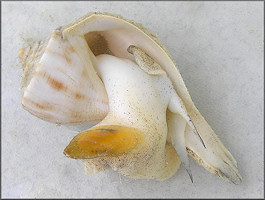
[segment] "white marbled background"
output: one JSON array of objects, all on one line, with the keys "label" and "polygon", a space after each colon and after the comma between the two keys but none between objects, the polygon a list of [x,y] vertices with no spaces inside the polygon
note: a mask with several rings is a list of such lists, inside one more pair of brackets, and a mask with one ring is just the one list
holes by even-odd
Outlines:
[{"label": "white marbled background", "polygon": [[[98,197],[107,198],[127,198],[131,197],[160,198],[260,198],[264,196],[264,124],[263,120],[264,106],[263,86],[264,76],[263,62],[264,50],[264,24],[263,2],[110,2],[92,1],[88,2],[2,2],[2,61],[1,65],[2,75],[2,158],[2,197],[45,198],[51,197],[68,198],[94,198]],[[76,134],[74,130],[42,121],[22,109],[20,85],[22,71],[18,61],[18,49],[24,47],[29,43],[46,37],[51,31],[59,26],[67,24],[91,11],[98,11],[116,13],[140,23],[157,34],[171,53],[177,64],[192,97],[197,107],[238,162],[239,170],[244,180],[239,186],[224,181],[208,172],[191,159],[191,168],[194,178],[193,185],[190,181],[186,171],[182,168],[170,179],[164,182],[158,182],[151,180],[133,180],[119,175],[111,169],[91,177],[85,176],[82,163],[65,157],[62,152],[73,136]]]}]

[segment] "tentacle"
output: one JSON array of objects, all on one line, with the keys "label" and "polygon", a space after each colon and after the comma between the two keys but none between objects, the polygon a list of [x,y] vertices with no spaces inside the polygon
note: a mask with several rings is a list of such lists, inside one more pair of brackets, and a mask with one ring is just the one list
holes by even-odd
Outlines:
[{"label": "tentacle", "polygon": [[205,148],[206,148],[205,144],[202,138],[196,129],[193,123],[188,114],[184,104],[180,98],[174,90],[172,93],[172,98],[170,100],[168,107],[169,110],[175,113],[177,113],[181,115],[186,121],[188,125],[192,128],[193,133],[195,133],[197,135],[201,142],[204,147]]},{"label": "tentacle", "polygon": [[152,57],[151,57],[141,49],[133,45],[130,45],[127,50],[129,53],[133,54],[134,57],[136,62],[141,69],[148,74],[153,75],[165,75],[166,73],[161,67],[158,63],[156,63]]},{"label": "tentacle", "polygon": [[186,121],[179,114],[173,113],[168,110],[167,113],[167,118],[168,132],[170,139],[170,141],[177,152],[181,160],[184,167],[188,173],[192,182],[193,182],[193,179],[190,167],[188,156],[186,149],[185,135]]}]

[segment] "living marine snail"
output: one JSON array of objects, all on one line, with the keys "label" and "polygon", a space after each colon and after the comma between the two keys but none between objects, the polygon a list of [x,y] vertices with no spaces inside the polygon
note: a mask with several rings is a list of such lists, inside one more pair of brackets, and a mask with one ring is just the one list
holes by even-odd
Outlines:
[{"label": "living marine snail", "polygon": [[35,46],[19,50],[19,56],[23,68],[22,83],[22,107],[40,119],[59,124],[71,124],[96,123],[93,127],[75,136],[64,151],[65,156],[83,161],[87,174],[93,174],[111,167],[114,170],[125,176],[133,178],[153,179],[162,181],[172,177],[179,168],[181,162],[193,180],[189,164],[188,154],[207,170],[225,180],[229,180],[237,185],[242,179],[237,168],[237,163],[231,154],[222,143],[194,105],[180,74],[169,54],[157,37],[141,25],[117,15],[96,12],[91,13],[68,25],[60,27],[52,32],[48,38],[35,44]]}]

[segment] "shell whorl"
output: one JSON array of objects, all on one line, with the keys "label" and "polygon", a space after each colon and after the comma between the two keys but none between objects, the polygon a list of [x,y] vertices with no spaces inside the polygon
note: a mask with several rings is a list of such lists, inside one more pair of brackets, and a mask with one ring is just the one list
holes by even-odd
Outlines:
[{"label": "shell whorl", "polygon": [[67,40],[63,40],[59,31],[57,30],[52,33],[48,41],[37,43],[33,48],[29,48],[21,52],[21,60],[23,68],[22,87],[23,94],[22,103],[23,107],[30,112],[40,118],[49,121],[61,124],[71,124],[88,122],[93,123],[100,121],[104,118],[108,111],[108,98],[103,84],[98,76],[93,76],[93,80],[88,77],[89,73],[95,73],[93,66],[88,66],[88,63],[83,63],[78,54],[72,46]]}]

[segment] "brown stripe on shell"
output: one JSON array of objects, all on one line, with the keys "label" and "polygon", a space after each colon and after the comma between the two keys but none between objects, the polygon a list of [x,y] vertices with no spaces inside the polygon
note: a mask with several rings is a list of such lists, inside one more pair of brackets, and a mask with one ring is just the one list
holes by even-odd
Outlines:
[{"label": "brown stripe on shell", "polygon": [[87,70],[83,69],[82,72],[81,77],[83,78],[87,78],[88,77]]},{"label": "brown stripe on shell", "polygon": [[[51,121],[51,123],[54,119],[54,116],[45,112],[40,112],[35,110],[28,107],[26,109],[32,114],[35,116],[44,120]],[[25,104],[24,106],[22,102],[22,105],[25,109]]]},{"label": "brown stripe on shell", "polygon": [[72,46],[67,46],[65,49],[65,52],[66,50],[67,54],[70,54],[76,51],[74,49]]},{"label": "brown stripe on shell", "polygon": [[[25,97],[23,97],[23,102],[27,102],[35,106],[36,108],[44,110],[53,110],[53,106],[49,103],[45,102],[41,103],[38,103],[29,99]],[[22,103],[22,106],[25,107],[24,103]]]},{"label": "brown stripe on shell", "polygon": [[73,47],[66,47],[64,50],[63,54],[57,52],[52,50],[51,49],[47,47],[46,49],[46,53],[47,52],[54,55],[62,57],[65,61],[66,60],[67,63],[71,64],[71,59],[69,55],[74,51]]},{"label": "brown stripe on shell", "polygon": [[61,82],[57,80],[56,80],[49,75],[45,72],[41,71],[36,71],[35,75],[41,76],[41,77],[45,78],[47,82],[53,89],[58,90],[65,90],[66,92],[67,88],[62,82]]},{"label": "brown stripe on shell", "polygon": [[76,92],[75,95],[76,99],[84,99],[86,97],[84,95],[78,92]]},{"label": "brown stripe on shell", "polygon": [[[52,88],[58,91],[62,90],[72,95],[77,99],[82,100],[83,100],[87,97],[83,94],[79,92],[81,91],[74,91],[69,88],[61,82],[57,80],[56,80],[46,73],[47,72],[41,71],[36,71],[34,75],[40,76],[43,77]],[[100,100],[91,96],[90,95],[90,100],[93,101],[97,101],[103,104],[108,104],[108,101],[104,101],[104,99],[102,99]]]}]

